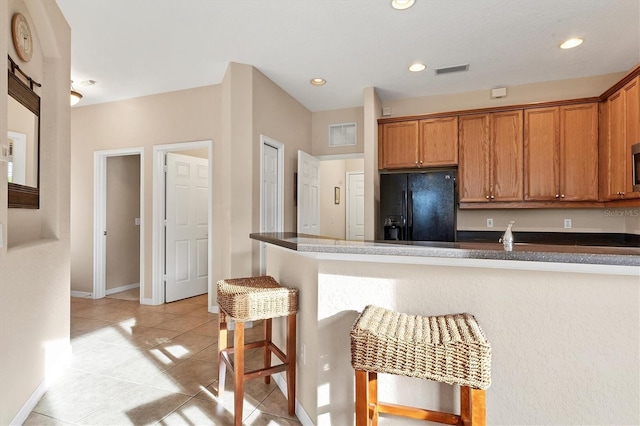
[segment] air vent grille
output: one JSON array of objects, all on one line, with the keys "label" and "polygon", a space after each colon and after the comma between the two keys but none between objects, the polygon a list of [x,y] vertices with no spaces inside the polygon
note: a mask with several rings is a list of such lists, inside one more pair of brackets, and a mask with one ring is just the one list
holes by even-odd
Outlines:
[{"label": "air vent grille", "polygon": [[350,123],[346,123],[329,125],[329,147],[350,146],[357,145],[357,122],[352,122]]},{"label": "air vent grille", "polygon": [[462,65],[461,65],[446,67],[435,69],[435,74],[437,75],[453,73],[460,72],[465,72],[469,70],[469,64],[464,64]]}]

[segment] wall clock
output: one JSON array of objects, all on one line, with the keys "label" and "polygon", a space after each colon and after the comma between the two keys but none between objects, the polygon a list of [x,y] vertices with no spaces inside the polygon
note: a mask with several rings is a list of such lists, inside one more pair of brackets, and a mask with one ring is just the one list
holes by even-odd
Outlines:
[{"label": "wall clock", "polygon": [[18,57],[24,61],[27,62],[31,60],[33,52],[33,41],[31,29],[25,16],[20,13],[14,13],[12,20],[12,31],[13,41]]}]

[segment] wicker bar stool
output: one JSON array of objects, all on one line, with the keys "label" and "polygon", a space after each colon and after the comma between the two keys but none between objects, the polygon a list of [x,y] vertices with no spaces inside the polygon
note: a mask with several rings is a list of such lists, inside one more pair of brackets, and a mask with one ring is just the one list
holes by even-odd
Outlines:
[{"label": "wicker bar stool", "polygon": [[[270,383],[270,375],[286,370],[287,383],[288,411],[291,416],[295,415],[295,396],[296,336],[296,316],[298,308],[298,290],[281,286],[275,279],[269,276],[254,277],[221,280],[217,284],[217,297],[219,308],[219,334],[218,338],[219,356],[219,385],[218,396],[222,397],[224,391],[226,367],[234,374],[234,413],[235,425],[241,425],[243,405],[245,381],[264,376],[266,384]],[[287,316],[286,355],[272,342],[272,318]],[[244,322],[264,320],[264,340],[247,344],[244,341]],[[245,350],[264,347],[264,368],[245,372]],[[235,322],[234,347],[227,347],[227,316]],[[282,364],[271,367],[271,353],[281,360]],[[229,357],[229,353],[234,353],[234,362]]]},{"label": "wicker bar stool", "polygon": [[[351,331],[351,363],[355,370],[356,390],[356,426],[377,425],[379,412],[452,425],[486,425],[485,391],[490,385],[491,361],[491,346],[475,319],[470,313],[428,317],[404,314],[370,305],[360,314]],[[384,373],[425,379],[460,386],[460,415],[419,408],[380,402],[377,396],[377,373]]]}]

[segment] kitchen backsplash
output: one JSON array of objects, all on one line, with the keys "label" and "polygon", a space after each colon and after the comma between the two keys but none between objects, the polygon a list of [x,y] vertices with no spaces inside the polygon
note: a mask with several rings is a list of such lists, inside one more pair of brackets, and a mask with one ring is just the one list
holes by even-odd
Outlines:
[{"label": "kitchen backsplash", "polygon": [[[457,231],[483,231],[504,230],[510,221],[515,220],[514,231],[541,232],[603,233],[640,234],[640,207],[629,207],[631,208],[601,209],[528,209],[498,210],[458,210],[457,225]],[[494,227],[487,227],[488,222],[492,222]],[[570,229],[565,226],[570,222]]]}]

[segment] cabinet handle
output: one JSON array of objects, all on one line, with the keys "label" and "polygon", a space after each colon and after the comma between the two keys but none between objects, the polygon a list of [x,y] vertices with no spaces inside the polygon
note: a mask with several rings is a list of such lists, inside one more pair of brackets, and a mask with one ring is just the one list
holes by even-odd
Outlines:
[{"label": "cabinet handle", "polygon": [[422,159],[420,162],[420,165],[424,164],[423,163]]},{"label": "cabinet handle", "polygon": [[562,193],[561,198],[565,198],[565,195],[563,194]]},{"label": "cabinet handle", "polygon": [[493,199],[495,198],[492,194],[490,198]]},{"label": "cabinet handle", "polygon": [[625,194],[625,192],[619,192],[620,197],[623,198],[624,198]]},{"label": "cabinet handle", "polygon": [[486,199],[489,199],[490,198],[488,194],[486,197]]},{"label": "cabinet handle", "polygon": [[557,199],[560,197],[559,194],[556,194],[555,197]]}]

